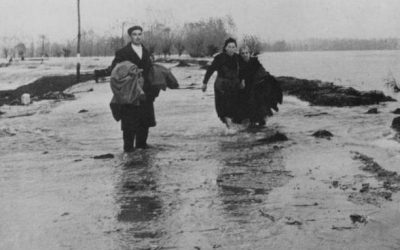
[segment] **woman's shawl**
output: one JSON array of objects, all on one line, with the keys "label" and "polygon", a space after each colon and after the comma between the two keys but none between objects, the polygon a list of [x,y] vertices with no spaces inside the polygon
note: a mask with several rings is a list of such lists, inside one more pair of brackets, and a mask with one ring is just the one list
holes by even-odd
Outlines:
[{"label": "woman's shawl", "polygon": [[266,110],[267,115],[271,116],[272,114],[271,108],[275,111],[279,110],[277,105],[282,103],[283,96],[281,86],[280,88],[279,82],[262,67],[260,67],[256,72],[253,79],[253,83],[254,93],[260,105],[263,105]]}]

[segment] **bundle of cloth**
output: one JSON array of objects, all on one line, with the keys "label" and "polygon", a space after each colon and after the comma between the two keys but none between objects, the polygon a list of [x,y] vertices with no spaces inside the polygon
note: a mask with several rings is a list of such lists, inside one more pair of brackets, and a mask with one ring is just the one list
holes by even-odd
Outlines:
[{"label": "bundle of cloth", "polygon": [[170,70],[170,69],[167,68],[159,64],[153,64],[149,74],[149,82],[150,80],[152,86],[156,87],[165,91],[167,87],[171,89],[175,89],[179,88],[179,85],[177,80]]},{"label": "bundle of cloth", "polygon": [[273,114],[272,109],[276,112],[279,111],[278,104],[282,104],[283,95],[282,90],[278,81],[268,72],[263,68],[259,68],[254,76],[253,88],[252,92],[250,96],[250,103],[254,103],[258,108],[261,116],[272,116]]},{"label": "bundle of cloth", "polygon": [[[111,112],[115,120],[118,121],[121,119],[121,105],[127,104],[140,105],[140,102],[146,98],[145,92],[143,91],[144,81],[142,74],[143,70],[138,68],[136,65],[129,61],[124,61],[117,64],[111,72],[110,85],[113,95],[110,105]],[[167,87],[171,89],[176,89],[180,87],[176,79],[169,69],[161,65],[153,64],[148,77],[151,84],[151,88],[157,93],[161,90],[165,91]]]}]

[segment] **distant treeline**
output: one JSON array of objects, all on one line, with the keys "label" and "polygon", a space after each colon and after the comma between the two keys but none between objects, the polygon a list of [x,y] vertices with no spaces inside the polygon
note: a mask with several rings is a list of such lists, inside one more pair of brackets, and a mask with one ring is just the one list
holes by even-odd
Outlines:
[{"label": "distant treeline", "polygon": [[[188,23],[178,27],[172,27],[160,22],[154,22],[143,26],[144,30],[143,35],[144,41],[144,45],[154,54],[167,56],[173,54],[181,54],[185,53],[195,57],[211,56],[220,50],[226,38],[234,35],[236,27],[232,19],[228,16],[223,18],[211,18],[207,20]],[[7,58],[11,56],[26,57],[53,56],[58,57],[63,56],[67,57],[76,55],[76,47],[77,39],[75,39],[61,43],[51,42],[47,36],[41,35],[37,41],[26,44],[18,40],[18,38],[0,37],[0,48],[2,48],[2,56]],[[100,35],[92,30],[81,32],[81,41],[80,46],[81,56],[110,56],[114,55],[116,50],[124,46],[130,40],[125,29],[122,35]]]},{"label": "distant treeline", "polygon": [[[235,37],[236,27],[234,22],[230,16],[222,18],[211,18],[207,20],[188,23],[186,23],[181,26],[170,26],[161,22],[154,22],[150,24],[144,25],[144,44],[153,54],[168,56],[172,54],[187,54],[193,57],[198,57],[211,56],[220,51],[225,39],[229,37]],[[243,35],[239,41],[240,44],[246,43],[255,54],[266,51],[308,51],[341,50],[393,50],[400,49],[400,39],[396,38],[382,39],[313,39],[294,41],[287,41],[283,40],[277,41],[267,42],[254,35]],[[53,42],[45,35],[40,35],[36,41],[27,43],[22,41],[16,37],[0,37],[1,56],[5,58],[14,57],[62,57],[75,56],[77,39],[72,39],[63,43]],[[130,40],[123,27],[123,32],[120,36],[112,35],[100,35],[92,30],[82,31],[81,42],[81,56],[110,56],[114,55],[116,50],[124,46]]]},{"label": "distant treeline", "polygon": [[395,50],[400,49],[400,39],[394,38],[390,38],[386,39],[312,39],[297,41],[288,42],[284,41],[279,41],[272,43],[263,43],[262,47],[264,51],[327,51],[350,50]]}]

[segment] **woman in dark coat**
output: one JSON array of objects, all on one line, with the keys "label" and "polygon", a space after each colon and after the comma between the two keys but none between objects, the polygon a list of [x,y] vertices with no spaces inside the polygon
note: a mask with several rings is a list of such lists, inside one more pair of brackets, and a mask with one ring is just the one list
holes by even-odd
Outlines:
[{"label": "woman in dark coat", "polygon": [[279,84],[274,77],[267,72],[259,61],[257,57],[251,57],[249,46],[243,46],[240,50],[240,80],[243,81],[245,86],[243,91],[240,96],[240,106],[238,118],[242,120],[248,118],[250,121],[250,126],[264,126],[266,123],[265,118],[273,114],[271,109],[278,111],[277,103],[282,103],[282,91]]},{"label": "woman in dark coat", "polygon": [[223,52],[217,55],[214,59],[210,67],[208,68],[203,81],[202,91],[205,92],[207,88],[207,83],[213,73],[217,70],[217,77],[214,85],[215,97],[215,105],[217,114],[222,122],[229,126],[229,121],[231,118],[233,122],[237,122],[235,118],[236,117],[238,108],[240,84],[239,77],[239,57],[236,52],[237,46],[236,40],[229,38],[224,42]]}]

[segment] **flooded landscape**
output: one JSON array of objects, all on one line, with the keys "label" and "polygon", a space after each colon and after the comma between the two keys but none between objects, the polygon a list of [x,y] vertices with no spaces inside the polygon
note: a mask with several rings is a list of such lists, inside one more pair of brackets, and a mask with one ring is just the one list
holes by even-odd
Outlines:
[{"label": "flooded landscape", "polygon": [[[112,95],[108,80],[98,83],[93,80],[75,85],[65,92],[75,94],[75,100],[42,100],[27,106],[1,106],[0,125],[0,249],[241,249],[398,249],[400,245],[399,196],[400,181],[396,174],[379,174],[366,168],[372,166],[398,173],[400,164],[400,142],[391,125],[398,102],[388,102],[376,105],[352,107],[329,107],[313,106],[292,96],[285,95],[280,110],[267,120],[267,127],[259,129],[248,129],[244,126],[225,127],[215,115],[213,89],[202,94],[200,87],[205,72],[197,65],[181,68],[171,64],[163,64],[170,68],[180,84],[180,89],[163,91],[155,102],[157,126],[150,129],[149,149],[123,153],[120,124],[113,120],[109,107]],[[318,79],[363,90],[381,90],[398,100],[398,95],[385,86],[388,74],[399,80],[400,55],[399,51],[369,52],[299,52],[267,53],[260,55],[260,60],[268,71],[275,76],[290,76],[308,79]],[[42,65],[22,62],[1,69],[0,89],[15,88],[48,73],[57,74],[66,72],[72,62],[51,58]],[[82,71],[109,66],[110,58],[83,58]],[[324,130],[329,131],[332,135],[318,138],[312,134]],[[373,107],[379,111],[374,114],[366,113]]]}]

